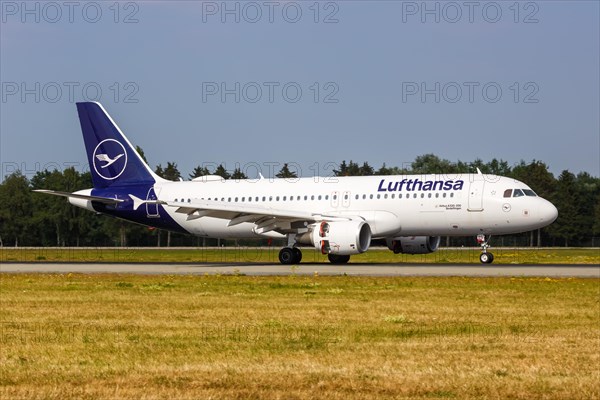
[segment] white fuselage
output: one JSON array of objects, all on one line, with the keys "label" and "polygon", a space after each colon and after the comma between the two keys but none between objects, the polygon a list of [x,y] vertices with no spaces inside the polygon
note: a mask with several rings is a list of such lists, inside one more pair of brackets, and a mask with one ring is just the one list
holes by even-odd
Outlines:
[{"label": "white fuselage", "polygon": [[[556,208],[547,200],[531,194],[518,197],[504,197],[507,189],[531,189],[522,182],[509,178],[492,175],[472,174],[452,175],[417,175],[283,179],[223,180],[212,177],[183,182],[158,182],[153,186],[159,200],[184,204],[202,201],[214,201],[231,204],[258,205],[279,210],[304,211],[338,216],[358,217],[369,223],[373,238],[408,236],[459,236],[483,234],[492,235],[517,233],[536,229],[547,225],[555,219],[557,214]],[[182,227],[190,233],[201,236],[227,238],[257,237],[254,223],[241,223],[228,227],[230,219],[210,216],[189,220],[185,214],[177,213],[174,208],[168,207],[164,210]],[[157,206],[145,205],[149,215],[158,212]],[[283,237],[280,233],[270,232],[262,236]]]}]

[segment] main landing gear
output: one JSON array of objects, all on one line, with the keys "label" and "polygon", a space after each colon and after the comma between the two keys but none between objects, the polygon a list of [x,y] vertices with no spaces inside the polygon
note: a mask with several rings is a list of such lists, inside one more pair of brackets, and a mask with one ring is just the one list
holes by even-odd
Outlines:
[{"label": "main landing gear", "polygon": [[[280,250],[279,255],[279,259],[280,263],[284,265],[299,264],[302,259],[302,253],[300,249],[296,247],[285,247]],[[335,265],[347,264],[350,259],[350,255],[346,255],[328,254],[328,258],[331,263]]]},{"label": "main landing gear", "polygon": [[480,262],[486,264],[490,264],[494,261],[494,257],[492,253],[487,251],[487,249],[491,246],[489,246],[488,242],[491,238],[491,236],[486,239],[486,236],[483,234],[479,234],[477,237],[477,241],[480,246],[481,246],[482,252],[480,255]]},{"label": "main landing gear", "polygon": [[297,264],[301,262],[302,257],[302,253],[300,249],[295,247],[285,247],[280,250],[279,255],[279,259],[282,264],[286,265]]}]

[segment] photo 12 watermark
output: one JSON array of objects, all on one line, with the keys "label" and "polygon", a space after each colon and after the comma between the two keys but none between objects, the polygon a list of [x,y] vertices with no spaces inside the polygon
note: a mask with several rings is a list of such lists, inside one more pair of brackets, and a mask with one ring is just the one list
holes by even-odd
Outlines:
[{"label": "photo 12 watermark", "polygon": [[466,23],[472,24],[477,23],[485,23],[494,24],[506,21],[514,23],[533,24],[539,23],[539,16],[540,6],[538,2],[505,1],[498,2],[462,1],[404,1],[401,5],[401,23],[411,23],[434,24],[445,23],[449,24]]},{"label": "photo 12 watermark", "polygon": [[72,168],[81,174],[89,172],[89,166],[88,162],[78,161],[45,161],[47,162],[32,161],[28,162],[24,161],[5,161],[1,163],[1,170],[0,181],[9,175],[19,172],[27,178],[31,178],[37,174],[47,171],[51,172],[56,171],[62,172],[68,169]]},{"label": "photo 12 watermark", "polygon": [[23,24],[40,23],[54,24],[59,23],[89,23],[94,24],[104,21],[115,23],[132,24],[139,23],[140,9],[140,3],[136,2],[102,1],[1,1],[0,5],[1,19],[2,23],[19,23]]},{"label": "photo 12 watermark", "polygon": [[336,104],[340,102],[339,94],[340,92],[340,85],[336,82],[332,81],[322,82],[300,83],[295,81],[288,81],[284,82],[276,81],[266,81],[260,82],[256,81],[244,82],[219,82],[211,81],[209,82],[202,82],[201,90],[202,98],[202,103],[271,103],[282,102],[290,104],[302,102],[307,102],[329,104]]},{"label": "photo 12 watermark", "polygon": [[282,23],[294,24],[306,21],[314,23],[333,24],[339,23],[339,16],[340,6],[338,2],[326,1],[243,1],[202,1],[202,23],[216,22],[225,24],[232,23],[238,24],[242,23],[246,24],[269,23],[267,24]]},{"label": "photo 12 watermark", "polygon": [[431,81],[404,81],[401,85],[401,103],[490,103],[511,102],[516,103],[535,104],[540,102],[539,94],[540,92],[540,86],[535,81],[503,83],[494,81],[481,82],[475,81],[465,81],[461,82],[453,81],[449,82]]},{"label": "photo 12 watermark", "polygon": [[91,81],[86,82],[68,81],[63,82],[53,81],[49,82],[31,81],[3,81],[1,84],[1,103],[73,103],[81,101],[111,101],[115,103],[139,103],[139,99],[140,85],[134,81],[102,83]]}]

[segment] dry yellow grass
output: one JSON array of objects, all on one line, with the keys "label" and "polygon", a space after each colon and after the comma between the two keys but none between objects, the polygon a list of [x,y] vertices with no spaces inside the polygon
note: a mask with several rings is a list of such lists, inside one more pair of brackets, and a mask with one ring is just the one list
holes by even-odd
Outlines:
[{"label": "dry yellow grass", "polygon": [[251,398],[270,399],[381,399],[412,398],[585,399],[600,398],[600,281],[596,279],[494,278],[416,278],[177,276],[79,275],[1,275],[0,280],[0,398],[5,399],[23,398],[42,399],[121,398],[151,399],[194,398],[232,399]]}]

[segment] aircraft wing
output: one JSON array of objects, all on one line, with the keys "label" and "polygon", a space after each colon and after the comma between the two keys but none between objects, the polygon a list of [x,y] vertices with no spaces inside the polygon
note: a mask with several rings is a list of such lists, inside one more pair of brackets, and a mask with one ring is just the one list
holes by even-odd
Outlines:
[{"label": "aircraft wing", "polygon": [[88,195],[79,194],[67,192],[48,190],[42,189],[32,190],[35,192],[54,195],[64,197],[70,197],[75,198],[92,201],[95,201],[106,204],[117,204],[125,201],[125,200],[113,198],[104,197]]},{"label": "aircraft wing", "polygon": [[257,233],[263,233],[273,230],[280,230],[292,222],[304,222],[311,223],[319,221],[328,221],[349,220],[353,218],[346,216],[332,215],[302,211],[286,210],[271,207],[257,204],[243,204],[237,203],[233,204],[229,203],[214,201],[202,201],[193,203],[173,202],[163,202],[162,204],[167,206],[176,208],[175,213],[187,214],[187,221],[204,217],[209,217],[225,219],[230,219],[228,226],[234,226],[246,222],[255,223],[256,227]]}]

